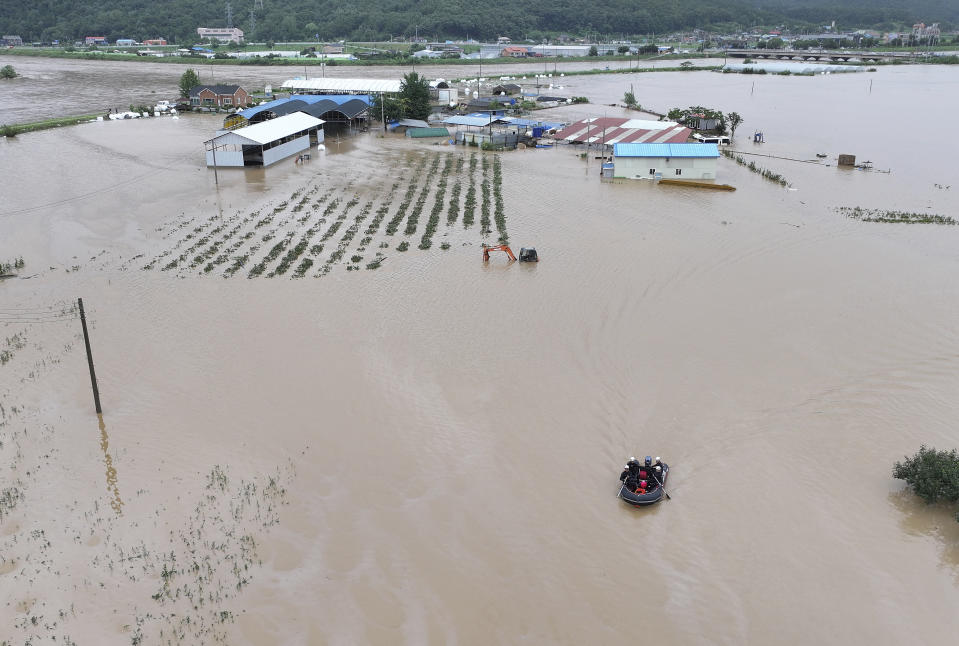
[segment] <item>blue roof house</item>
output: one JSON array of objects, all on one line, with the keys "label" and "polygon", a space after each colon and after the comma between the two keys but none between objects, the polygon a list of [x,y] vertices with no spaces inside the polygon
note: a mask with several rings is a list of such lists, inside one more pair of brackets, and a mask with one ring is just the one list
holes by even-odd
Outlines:
[{"label": "blue roof house", "polygon": [[653,179],[710,180],[715,179],[719,153],[717,144],[689,143],[616,143],[613,147],[613,177],[636,179]]}]

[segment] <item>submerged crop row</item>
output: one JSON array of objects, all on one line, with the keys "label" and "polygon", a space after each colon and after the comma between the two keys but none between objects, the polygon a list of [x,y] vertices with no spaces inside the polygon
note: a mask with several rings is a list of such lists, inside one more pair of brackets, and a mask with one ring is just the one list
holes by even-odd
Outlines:
[{"label": "submerged crop row", "polygon": [[463,221],[463,227],[468,228],[472,226],[475,218],[476,198],[476,191],[475,172],[478,164],[477,153],[472,152],[469,163],[469,184],[465,199]]},{"label": "submerged crop row", "polygon": [[439,223],[441,213],[445,204],[445,198],[447,179],[453,167],[453,161],[451,156],[447,155],[441,176],[437,186],[434,198],[434,204],[419,246],[420,249],[427,249],[431,247],[432,243],[432,237]]},{"label": "submerged crop row", "polygon": [[415,169],[402,201],[400,203],[396,213],[389,221],[386,228],[386,234],[391,236],[395,234],[406,215],[407,210],[416,192],[418,179],[427,163],[427,159],[424,155]]},{"label": "submerged crop row", "polygon": [[408,219],[404,234],[408,236],[415,233],[418,223],[419,217],[422,212],[427,196],[431,188],[428,180],[436,173],[440,160],[438,156],[432,160],[427,178],[427,182],[424,182],[423,188],[418,196]]},{"label": "submerged crop row", "polygon": [[747,161],[741,156],[736,154],[732,151],[726,150],[722,150],[723,155],[735,161],[739,164],[764,177],[783,186],[788,186],[789,182],[781,175],[770,170],[761,167],[752,161]]},{"label": "submerged crop row", "polygon": [[502,244],[508,244],[509,238],[506,228],[505,210],[502,192],[502,168],[500,154],[493,157],[493,186],[494,208],[494,217],[497,229],[499,233],[499,242]]},{"label": "submerged crop row", "polygon": [[956,225],[959,221],[949,216],[934,214],[909,212],[881,209],[866,209],[858,207],[836,207],[839,213],[847,217],[865,222],[920,224]]},{"label": "submerged crop row", "polygon": [[483,174],[481,186],[481,211],[480,226],[482,235],[485,237],[491,232],[490,206],[491,202],[491,193],[489,171],[490,165],[488,157],[485,154],[482,159],[482,168]]}]

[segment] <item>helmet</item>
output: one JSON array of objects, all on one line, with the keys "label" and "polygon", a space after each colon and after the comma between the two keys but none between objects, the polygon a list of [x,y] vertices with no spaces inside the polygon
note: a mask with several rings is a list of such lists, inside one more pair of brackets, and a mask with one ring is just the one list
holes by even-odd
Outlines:
[{"label": "helmet", "polygon": [[660,464],[661,462],[661,458],[658,456],[656,456],[655,459],[655,463]]},{"label": "helmet", "polygon": [[658,465],[657,464],[654,468],[654,470],[657,474],[661,472],[662,470],[662,468]]},{"label": "helmet", "polygon": [[633,463],[637,461],[635,457],[633,456],[631,456],[628,461],[628,463]]},{"label": "helmet", "polygon": [[652,459],[650,456],[645,456],[645,458],[644,460],[647,467],[651,465]]}]

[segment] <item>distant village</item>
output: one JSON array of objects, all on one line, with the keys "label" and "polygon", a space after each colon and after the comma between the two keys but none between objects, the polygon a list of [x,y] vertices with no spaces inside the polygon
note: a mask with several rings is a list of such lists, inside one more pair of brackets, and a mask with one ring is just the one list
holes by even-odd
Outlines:
[{"label": "distant village", "polygon": [[[868,30],[839,30],[833,22],[816,33],[795,34],[783,29],[726,34],[697,31],[667,35],[660,43],[622,40],[601,43],[560,35],[546,43],[515,42],[504,35],[492,43],[437,41],[416,37],[374,46],[344,43],[297,43],[293,49],[248,46],[241,28],[197,27],[197,44],[182,48],[162,38],[144,39],[117,38],[112,44],[103,36],[89,36],[71,46],[92,49],[118,47],[141,56],[235,59],[271,58],[320,59],[320,76],[288,79],[276,93],[268,85],[262,92],[232,84],[202,85],[198,79],[177,97],[125,113],[107,115],[112,119],[195,111],[228,113],[221,128],[206,143],[206,164],[212,168],[266,166],[291,157],[298,163],[311,159],[310,147],[323,145],[326,134],[368,132],[377,121],[385,132],[439,144],[473,146],[488,150],[538,149],[562,145],[582,146],[584,159],[593,156],[602,161],[596,170],[601,177],[692,182],[715,180],[719,146],[728,145],[738,122],[728,131],[724,115],[703,108],[684,112],[680,119],[642,109],[636,118],[589,118],[570,121],[536,117],[536,110],[589,101],[564,92],[563,74],[538,73],[485,79],[481,73],[455,82],[442,79],[428,81],[430,108],[416,118],[387,118],[382,106],[403,93],[403,79],[327,78],[323,64],[395,54],[401,45],[410,59],[511,59],[603,56],[716,54],[747,59],[744,64],[724,64],[723,72],[790,74],[792,62],[874,62],[912,55],[896,51],[870,52],[868,48],[886,46],[932,47],[957,40],[956,34],[942,34],[938,24],[917,23],[907,32],[879,32]],[[863,70],[855,65],[804,67],[809,74]],[[6,35],[2,43],[8,47],[25,47],[19,36]],[[748,58],[787,60],[758,66]],[[625,109],[640,109],[624,97]],[[756,132],[753,139],[761,143],[763,134]]]},{"label": "distant village", "polygon": [[289,50],[270,48],[260,51],[241,49],[216,52],[209,46],[230,45],[237,46],[246,45],[243,30],[238,28],[197,27],[197,43],[186,46],[176,44],[163,37],[136,39],[118,38],[111,42],[104,36],[86,36],[84,40],[66,44],[59,41],[25,43],[19,35],[5,35],[0,38],[0,47],[114,47],[145,56],[190,56],[232,58],[279,57],[283,58],[322,57],[329,59],[360,60],[403,52],[418,58],[464,58],[471,59],[549,57],[567,57],[678,53],[682,54],[727,49],[793,49],[889,46],[894,47],[930,47],[959,42],[959,32],[942,33],[939,24],[915,23],[910,30],[884,31],[865,29],[838,29],[834,23],[822,26],[819,32],[794,33],[785,28],[766,30],[755,29],[738,33],[718,33],[702,30],[664,35],[655,39],[660,45],[647,38],[642,44],[624,40],[597,42],[562,34],[543,43],[519,42],[505,36],[499,37],[495,43],[482,43],[472,39],[461,41],[431,41],[425,37],[398,38],[379,46],[363,46],[342,42],[331,44],[307,43],[290,43],[306,46]]}]

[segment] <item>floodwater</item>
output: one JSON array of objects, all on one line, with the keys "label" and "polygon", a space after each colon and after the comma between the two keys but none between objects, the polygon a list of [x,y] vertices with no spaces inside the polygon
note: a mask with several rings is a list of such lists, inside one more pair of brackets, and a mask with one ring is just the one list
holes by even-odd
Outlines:
[{"label": "floodwater", "polygon": [[[892,463],[921,446],[956,447],[959,381],[959,226],[866,224],[834,210],[849,205],[959,216],[959,188],[936,122],[920,107],[956,99],[955,68],[901,66],[868,74],[792,77],[676,73],[571,78],[570,91],[593,101],[550,113],[561,118],[623,114],[614,104],[628,87],[652,110],[700,103],[744,115],[733,147],[790,180],[790,191],[722,158],[718,178],[739,188],[732,193],[598,180],[598,163],[564,147],[496,154],[369,134],[332,140],[306,164],[214,173],[203,167],[202,142],[219,122],[215,116],[95,123],[1,141],[0,258],[25,257],[24,279],[0,283],[3,336],[26,340],[2,368],[4,483],[24,494],[0,519],[0,574],[9,597],[0,618],[13,643],[69,637],[79,643],[379,644],[608,643],[644,634],[664,644],[949,643],[959,631],[959,526],[948,509],[924,506],[890,477]],[[616,499],[618,473],[627,456],[650,453],[670,462],[669,501],[638,511]],[[538,248],[538,265],[483,263],[482,207],[484,179],[494,214],[497,164],[510,244]],[[83,296],[104,412],[102,425],[94,413],[79,323],[68,307]],[[873,162],[874,172],[836,168],[839,152]],[[416,248],[435,208],[440,216],[430,249]],[[469,185],[476,191],[475,223],[464,228]],[[277,265],[313,230],[286,274]],[[458,184],[457,218],[449,225],[451,193]],[[406,216],[392,236],[386,226],[404,208]],[[312,261],[299,280],[289,278],[306,257]],[[763,130],[767,144],[752,144],[753,129]],[[419,204],[415,233],[404,229]]]},{"label": "floodwater", "polygon": [[[128,109],[129,105],[153,105],[160,99],[175,101],[179,94],[179,78],[187,68],[195,69],[203,83],[237,83],[252,91],[262,91],[267,84],[278,90],[284,81],[294,78],[312,78],[317,77],[398,79],[414,70],[432,79],[474,77],[486,79],[482,85],[487,90],[504,76],[530,77],[525,82],[535,87],[535,74],[553,74],[556,86],[564,87],[565,80],[560,75],[567,71],[595,69],[596,64],[587,62],[562,62],[552,59],[534,63],[473,65],[360,66],[287,66],[210,65],[203,59],[186,64],[136,61],[119,62],[34,58],[0,55],[0,66],[11,64],[21,77],[3,84],[0,94],[0,124],[24,123],[51,118]],[[643,67],[667,67],[679,65],[677,60],[641,61],[625,60],[603,62],[603,66],[612,69]],[[715,65],[717,61],[697,58],[695,65]]]}]

